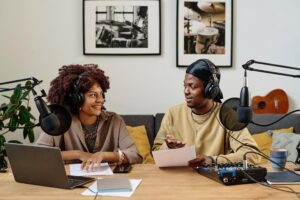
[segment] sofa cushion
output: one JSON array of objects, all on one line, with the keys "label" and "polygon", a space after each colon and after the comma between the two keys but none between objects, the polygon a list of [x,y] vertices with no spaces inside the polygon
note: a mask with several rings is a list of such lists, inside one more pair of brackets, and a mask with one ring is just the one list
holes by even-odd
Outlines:
[{"label": "sofa cushion", "polygon": [[147,134],[151,148],[152,148],[154,139],[155,138],[154,127],[155,126],[154,121],[154,116],[152,115],[121,115],[121,116],[124,120],[126,125],[131,126],[139,126],[144,125],[146,129],[147,133]]},{"label": "sofa cushion", "polygon": [[[253,134],[252,136],[256,142],[259,148],[262,152],[268,156],[270,155],[270,149],[272,145],[272,137],[273,133],[279,132],[292,133],[293,133],[293,127],[290,127],[290,128],[274,130],[271,130],[264,132]],[[262,163],[266,163],[267,161],[268,160],[262,157],[261,162]]]},{"label": "sofa cushion", "polygon": [[280,133],[273,133],[272,140],[272,147],[280,148],[284,148],[288,150],[288,155],[287,160],[290,161],[295,162],[298,155],[297,149],[296,148],[300,141],[300,134],[287,134],[284,132]]},{"label": "sofa cushion", "polygon": [[153,156],[152,158],[151,151],[149,141],[148,139],[146,130],[144,125],[140,126],[135,126],[137,127],[127,126],[128,131],[134,142],[139,153],[142,157],[143,159],[143,163],[154,163]]}]

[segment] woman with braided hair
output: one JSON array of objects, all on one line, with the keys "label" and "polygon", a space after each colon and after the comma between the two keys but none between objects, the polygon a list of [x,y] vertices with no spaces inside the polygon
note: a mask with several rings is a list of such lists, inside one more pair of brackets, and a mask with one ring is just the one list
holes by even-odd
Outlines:
[{"label": "woman with braided hair", "polygon": [[63,160],[72,162],[77,160],[82,162],[82,168],[88,169],[95,164],[103,161],[113,163],[140,163],[142,159],[137,150],[126,128],[124,121],[120,116],[113,112],[106,111],[104,106],[105,98],[105,94],[109,88],[109,79],[101,69],[97,65],[92,64],[88,65],[72,65],[64,66],[59,69],[59,74],[51,83],[47,100],[52,104],[58,104],[63,105],[69,109],[72,115],[72,122],[68,131],[63,136],[51,136],[43,132],[41,134],[37,141],[37,145],[55,146],[60,148],[62,152],[62,156]]}]

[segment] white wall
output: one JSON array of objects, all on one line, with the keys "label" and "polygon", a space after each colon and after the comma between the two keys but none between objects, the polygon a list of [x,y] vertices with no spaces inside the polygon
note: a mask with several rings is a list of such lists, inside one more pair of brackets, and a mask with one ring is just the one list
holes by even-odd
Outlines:
[{"label": "white wall", "polygon": [[[162,6],[162,33],[161,37],[162,43],[162,55],[158,56],[84,56],[82,52],[82,0],[0,0],[0,65],[1,69],[0,82],[33,76],[43,80],[41,87],[48,91],[50,81],[57,75],[59,69],[62,65],[76,63],[82,64],[87,63],[98,63],[110,77],[111,85],[108,95],[106,107],[111,110],[121,114],[154,114],[158,112],[165,112],[168,107],[184,101],[183,92],[183,80],[185,69],[176,67],[176,0],[161,0]],[[300,16],[298,10],[300,6],[300,0],[234,0],[233,38],[233,66],[229,68],[221,68],[222,75],[221,86],[226,99],[234,96],[238,96],[243,82],[243,72],[241,65],[251,59],[261,61],[300,67],[300,29],[298,23]],[[249,72],[249,85],[253,95],[263,95],[275,88],[282,88],[287,92],[291,105],[290,109],[300,108],[300,94],[296,88],[300,80],[265,74]],[[265,70],[266,66],[252,65]],[[281,72],[298,73],[281,69]]]}]

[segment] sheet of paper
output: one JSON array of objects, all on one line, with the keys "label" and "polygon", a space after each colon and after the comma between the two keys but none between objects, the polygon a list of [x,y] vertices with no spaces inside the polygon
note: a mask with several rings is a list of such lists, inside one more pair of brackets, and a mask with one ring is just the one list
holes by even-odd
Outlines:
[{"label": "sheet of paper", "polygon": [[184,166],[188,166],[188,161],[196,158],[195,146],[194,145],[192,146],[175,149],[161,150],[156,151],[152,151],[153,157],[157,166],[160,167],[171,167]]},{"label": "sheet of paper", "polygon": [[[130,179],[130,182],[132,186],[132,191],[116,192],[117,191],[110,192],[112,191],[106,192],[98,192],[98,196],[107,196],[124,197],[128,197],[132,196],[132,195],[135,191],[137,187],[138,187],[142,180],[140,179]],[[97,182],[95,181],[88,189],[81,193],[82,195],[87,196],[95,196],[97,191]]]},{"label": "sheet of paper", "polygon": [[108,163],[99,163],[94,166],[93,171],[91,171],[81,170],[80,166],[82,165],[80,164],[70,164],[70,175],[79,176],[86,176],[103,175],[113,175],[113,173]]}]

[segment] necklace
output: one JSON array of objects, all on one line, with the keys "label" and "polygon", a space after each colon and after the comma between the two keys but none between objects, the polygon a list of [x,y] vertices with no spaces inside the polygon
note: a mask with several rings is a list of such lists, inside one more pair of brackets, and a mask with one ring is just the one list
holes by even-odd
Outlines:
[{"label": "necklace", "polygon": [[194,117],[194,115],[198,115],[194,113],[193,112],[191,109],[191,117],[194,122],[199,125],[201,125],[209,119],[214,110],[214,102],[213,105],[209,112],[205,114],[201,115],[203,116],[206,115],[206,117],[204,119],[200,120],[197,119],[197,121]]},{"label": "necklace", "polygon": [[93,152],[93,150],[95,146],[96,139],[98,126],[99,126],[100,119],[98,116],[96,123],[95,123],[91,125],[86,126],[82,124],[82,128],[84,133],[86,143],[88,148],[90,152]]}]

